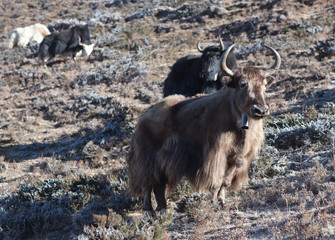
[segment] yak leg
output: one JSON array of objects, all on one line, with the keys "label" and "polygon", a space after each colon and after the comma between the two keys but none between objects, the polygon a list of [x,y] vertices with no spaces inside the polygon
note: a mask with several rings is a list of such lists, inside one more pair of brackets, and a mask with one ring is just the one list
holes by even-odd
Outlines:
[{"label": "yak leg", "polygon": [[227,187],[231,186],[232,180],[235,175],[237,168],[237,167],[238,166],[234,165],[229,168],[228,169],[223,179],[221,188],[223,187]]},{"label": "yak leg", "polygon": [[46,62],[48,61],[44,58],[41,59],[41,60],[44,67],[46,68],[47,66]]},{"label": "yak leg", "polygon": [[222,181],[222,183],[217,195],[217,198],[219,202],[223,204],[225,202],[226,190],[226,189],[230,187],[233,179],[235,176],[238,167],[234,164],[233,166],[229,167]]},{"label": "yak leg", "polygon": [[244,159],[240,157],[237,157],[235,160],[233,165],[228,168],[226,173],[222,181],[222,184],[220,189],[218,193],[218,200],[223,203],[225,202],[226,189],[230,187],[234,178],[239,170],[244,167],[244,162],[246,161],[243,161]]},{"label": "yak leg", "polygon": [[224,207],[223,206],[225,200],[225,196],[226,190],[224,186],[222,184],[221,187],[218,188],[214,190],[213,195],[213,197],[212,202],[216,204],[217,202],[220,206]]},{"label": "yak leg", "polygon": [[237,171],[237,169],[236,165],[234,165],[229,168],[228,169],[225,176],[224,177],[219,191],[218,192],[218,197],[217,195],[218,201],[222,204],[224,204],[226,195],[226,189],[230,187],[233,179]]},{"label": "yak leg", "polygon": [[223,205],[225,202],[226,192],[226,188],[222,186],[220,189],[219,193],[218,194],[218,201]]},{"label": "yak leg", "polygon": [[213,192],[213,197],[212,201],[213,203],[217,202],[218,198],[218,196],[220,188],[215,188]]},{"label": "yak leg", "polygon": [[155,212],[153,210],[152,206],[151,197],[152,187],[148,187],[146,190],[144,197],[144,203],[143,208],[144,214],[148,216],[149,217],[155,217]]},{"label": "yak leg", "polygon": [[224,177],[221,185],[220,188],[217,189],[214,195],[213,201],[217,201],[222,205],[224,204],[226,195],[226,188],[230,186],[231,182],[235,172],[236,167],[235,166],[230,168],[231,170],[227,172],[230,175]]},{"label": "yak leg", "polygon": [[245,163],[245,159],[242,157],[235,157],[234,161],[233,159],[233,164],[228,168],[223,179],[222,184],[225,187],[230,187],[232,183],[232,181],[238,171],[244,167]]},{"label": "yak leg", "polygon": [[157,206],[156,211],[160,211],[161,213],[165,213],[167,206],[166,199],[165,195],[166,183],[161,183],[163,184],[156,185],[154,188],[154,192],[157,204]]},{"label": "yak leg", "polygon": [[47,62],[52,59],[52,57],[48,58],[50,57],[41,57],[40,59],[45,69],[46,67],[47,69]]}]

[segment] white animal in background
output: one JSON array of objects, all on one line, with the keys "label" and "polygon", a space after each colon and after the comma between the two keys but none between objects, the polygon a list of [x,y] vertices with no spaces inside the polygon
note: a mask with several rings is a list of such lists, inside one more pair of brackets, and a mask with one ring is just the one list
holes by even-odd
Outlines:
[{"label": "white animal in background", "polygon": [[8,40],[8,48],[11,49],[17,46],[18,47],[24,47],[31,41],[36,41],[37,43],[41,43],[45,36],[49,35],[50,33],[49,29],[44,25],[39,23],[38,23],[25,27],[20,27],[15,29],[9,33]]}]

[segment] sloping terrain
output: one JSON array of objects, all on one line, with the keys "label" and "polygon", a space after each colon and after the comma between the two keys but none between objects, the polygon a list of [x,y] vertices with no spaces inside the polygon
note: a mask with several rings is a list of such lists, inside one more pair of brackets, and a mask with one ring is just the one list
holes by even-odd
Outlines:
[{"label": "sloping terrain", "polygon": [[[71,1],[5,0],[0,3],[0,177],[0,239],[233,239],[335,239],[335,37],[335,7],[333,1],[311,0],[228,1],[146,0]],[[267,91],[272,114],[265,122],[266,141],[259,157],[251,164],[249,184],[239,192],[229,194],[223,207],[211,202],[209,193],[195,193],[186,180],[169,196],[169,212],[152,220],[141,215],[141,199],[131,199],[127,190],[127,169],[125,158],[129,148],[129,140],[142,111],[162,98],[162,86],[170,68],[177,59],[188,54],[200,54],[196,49],[196,42],[201,39],[204,45],[217,44],[220,33],[224,40],[236,43],[235,51],[240,65],[270,65],[274,59],[261,47],[264,43],[277,49],[282,58],[282,67],[274,76],[276,81]],[[15,28],[37,23],[45,24],[53,32],[78,24],[88,24],[96,48],[89,59],[53,59],[45,69],[34,55],[39,46],[34,42],[25,48],[6,49],[7,34]]]}]

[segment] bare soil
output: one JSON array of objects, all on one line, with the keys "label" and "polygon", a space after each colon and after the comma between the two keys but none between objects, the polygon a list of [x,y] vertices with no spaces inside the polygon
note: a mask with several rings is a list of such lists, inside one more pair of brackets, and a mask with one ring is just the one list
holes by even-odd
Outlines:
[{"label": "bare soil", "polygon": [[[7,239],[274,239],[335,239],[335,38],[335,7],[332,1],[311,0],[265,1],[207,1],[165,0],[63,1],[5,0],[0,3],[0,201],[0,238]],[[267,44],[277,49],[283,59],[281,69],[273,75],[277,81],[266,91],[273,115],[266,120],[265,129],[267,139],[260,155],[251,166],[249,184],[238,192],[229,194],[223,207],[211,202],[209,193],[195,193],[186,181],[170,196],[168,213],[155,219],[148,219],[141,215],[141,199],[131,199],[127,192],[127,168],[125,160],[131,135],[142,111],[162,98],[162,86],[170,68],[177,59],[188,54],[200,54],[195,47],[199,39],[206,45],[218,44],[218,36],[222,33],[225,41],[236,43],[235,51],[240,65],[270,65],[274,59],[261,46]],[[23,49],[6,49],[7,34],[13,29],[37,23],[46,24],[52,32],[77,24],[89,24],[92,39],[97,45],[89,60],[83,57],[78,60],[55,58],[45,69],[35,56],[38,46],[35,42]]]}]

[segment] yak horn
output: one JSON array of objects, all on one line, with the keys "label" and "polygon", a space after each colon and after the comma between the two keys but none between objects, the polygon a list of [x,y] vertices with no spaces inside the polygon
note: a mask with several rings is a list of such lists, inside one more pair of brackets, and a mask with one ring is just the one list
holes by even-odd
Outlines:
[{"label": "yak horn", "polygon": [[201,43],[200,39],[197,44],[197,48],[199,52],[203,53],[204,48],[203,50],[200,45]]},{"label": "yak horn", "polygon": [[277,70],[280,68],[281,62],[281,58],[278,52],[273,48],[269,46],[265,45],[263,46],[267,48],[275,55],[275,63],[269,68],[265,70],[268,70],[270,69]]},{"label": "yak horn", "polygon": [[242,114],[241,123],[241,127],[243,130],[247,130],[249,128],[248,124],[248,120],[247,116],[243,113]]},{"label": "yak horn", "polygon": [[222,71],[227,73],[229,76],[233,76],[234,74],[232,70],[228,68],[226,63],[228,56],[232,49],[235,45],[236,44],[232,44],[225,52],[221,61],[221,69]]},{"label": "yak horn", "polygon": [[222,40],[222,36],[223,34],[222,32],[219,36],[219,40],[221,49],[221,52],[223,52],[225,48],[224,44]]},{"label": "yak horn", "polygon": [[79,46],[83,46],[82,41],[81,43],[81,38],[82,37],[78,36],[79,40],[78,44]]}]

